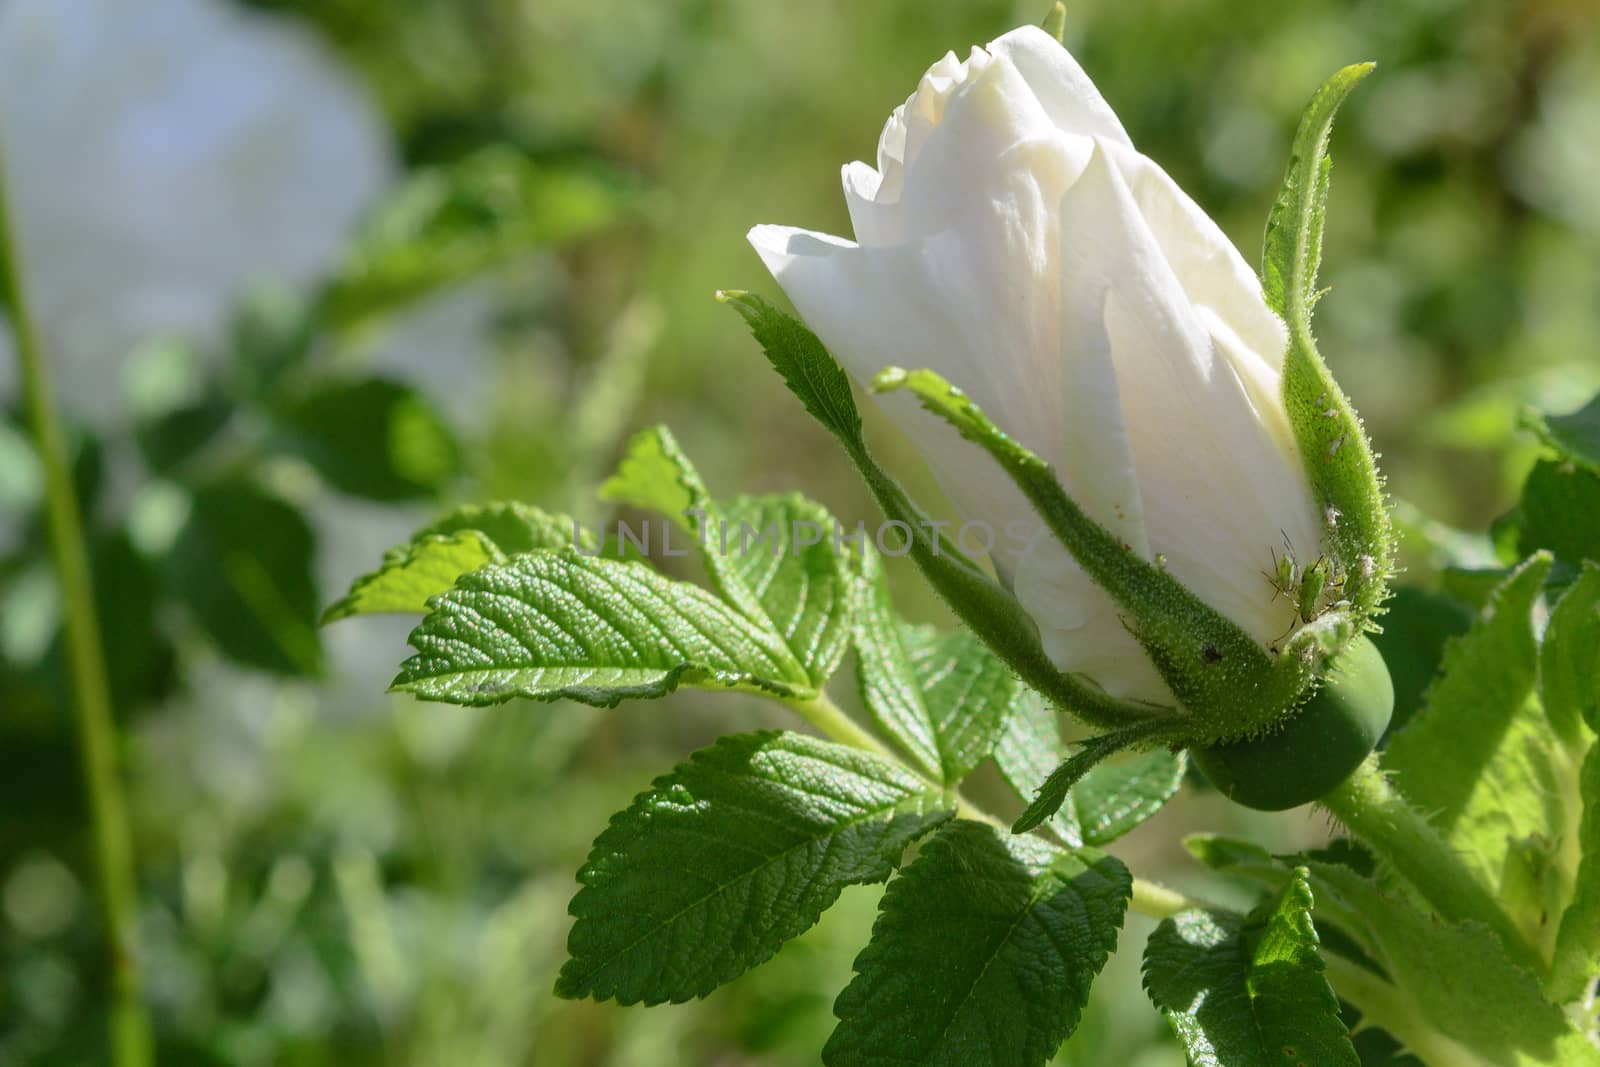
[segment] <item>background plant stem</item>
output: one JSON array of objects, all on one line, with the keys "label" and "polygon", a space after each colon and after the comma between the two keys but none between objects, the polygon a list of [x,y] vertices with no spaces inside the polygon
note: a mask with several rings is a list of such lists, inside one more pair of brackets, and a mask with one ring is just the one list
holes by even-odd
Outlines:
[{"label": "background plant stem", "polygon": [[137,921],[136,879],[126,802],[119,777],[110,692],[79,508],[67,459],[63,432],[55,409],[48,368],[25,301],[19,257],[7,199],[4,158],[0,153],[0,308],[9,320],[19,361],[26,416],[44,472],[48,534],[62,595],[68,659],[73,685],[76,739],[89,808],[101,913],[108,944],[110,995],[109,1033],[115,1067],[148,1067],[152,1062],[150,1023],[143,999]]}]

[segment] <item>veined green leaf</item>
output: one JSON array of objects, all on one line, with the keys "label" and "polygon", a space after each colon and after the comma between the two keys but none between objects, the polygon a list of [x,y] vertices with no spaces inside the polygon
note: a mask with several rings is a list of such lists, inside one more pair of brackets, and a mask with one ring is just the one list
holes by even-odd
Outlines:
[{"label": "veined green leaf", "polygon": [[1510,912],[1534,945],[1549,937],[1547,913],[1565,893],[1570,875],[1559,861],[1560,843],[1576,831],[1569,787],[1575,776],[1570,754],[1533,695],[1538,660],[1531,612],[1552,564],[1548,554],[1524,562],[1495,593],[1488,608],[1467,634],[1448,645],[1441,674],[1427,692],[1424,709],[1392,739],[1382,761],[1412,804],[1428,813],[1466,865]]},{"label": "veined green leaf", "polygon": [[1050,702],[1100,726],[1118,727],[1168,714],[1171,710],[1114,698],[1083,678],[1060,672],[1045,654],[1034,622],[1012,594],[963,553],[872,458],[863,439],[861,421],[847,376],[815,335],[801,323],[753,294],[724,290],[718,297],[739,311],[762,346],[766,357],[807,410],[840,441],[884,513],[911,533],[909,554],[932,586],[962,621],[1028,684],[1043,694]]},{"label": "veined green leaf", "polygon": [[1147,743],[1161,734],[1166,728],[1165,724],[1150,723],[1137,725],[1091,738],[1081,742],[1081,748],[1055,768],[1039,787],[1034,798],[1012,827],[1014,833],[1021,834],[1032,830],[1054,815],[1064,804],[1074,786],[1095,766],[1116,753],[1128,748]]},{"label": "veined green leaf", "polygon": [[569,958],[556,985],[558,995],[650,1003],[697,998],[770,958],[783,943],[810,928],[847,885],[884,881],[908,844],[950,816],[950,798],[942,791],[872,754],[802,735],[767,732],[724,737],[656,781],[602,832],[579,876],[584,888],[573,898]]},{"label": "veined green leaf", "polygon": [[1283,1064],[1315,1064],[1319,1067],[1357,1067],[1361,1064],[1340,1016],[1338,1002],[1324,975],[1317,934],[1311,919],[1312,896],[1306,869],[1299,868],[1282,891],[1246,918],[1220,911],[1188,911],[1163,921],[1148,941],[1144,963],[1144,985],[1154,1003],[1166,1015],[1195,1067],[1276,1067]]},{"label": "veined green leaf", "polygon": [[1092,845],[1108,844],[1124,835],[1160,810],[1178,792],[1188,763],[1184,754],[1163,747],[1096,765],[1079,780],[1072,792],[1085,843]]},{"label": "veined green leaf", "polygon": [[568,516],[547,513],[523,504],[501,502],[458,508],[414,534],[410,542],[387,551],[379,568],[355,580],[346,596],[328,608],[323,617],[324,624],[354,615],[380,613],[423,614],[431,597],[451,588],[462,575],[521,553],[577,547],[592,553],[598,545],[594,536]]},{"label": "veined green leaf", "polygon": [[[1019,701],[1006,721],[994,748],[993,759],[1002,776],[1024,803],[1031,802],[1050,775],[1069,756],[1062,738],[1057,714],[1032,690],[1024,690],[1024,699]],[[1058,809],[1048,820],[1049,829],[1070,847],[1081,847],[1084,843],[1073,795],[1069,792]]]},{"label": "veined green leaf", "polygon": [[419,653],[404,663],[392,687],[428,699],[471,705],[495,704],[517,696],[545,700],[568,698],[608,707],[623,699],[658,697],[682,684],[758,688],[786,695],[815,694],[777,638],[698,586],[668,579],[643,565],[593,557],[570,551],[527,554],[462,576],[454,588],[433,600],[433,610],[409,638]]},{"label": "veined green leaf", "polygon": [[1551,612],[1540,649],[1539,680],[1542,701],[1555,729],[1570,745],[1576,742],[1581,732],[1578,725],[1585,722],[1592,731],[1600,732],[1600,563],[1585,563],[1578,580],[1564,593]]},{"label": "veined green leaf", "polygon": [[601,497],[666,515],[696,539],[715,589],[754,623],[777,634],[815,686],[820,688],[835,670],[847,646],[855,589],[854,544],[843,538],[833,517],[822,507],[798,494],[735,497],[732,501],[714,501],[695,468],[666,426],[656,426],[636,434],[616,474],[600,488]]},{"label": "veined green leaf", "polygon": [[834,1004],[840,1023],[822,1053],[828,1067],[897,1064],[925,1067],[1041,1067],[1076,1026],[1093,980],[1114,947],[1131,889],[1131,877],[1119,861],[1091,850],[1060,851],[1034,839],[1003,837],[982,824],[957,820],[944,828],[885,892],[871,941],[854,962],[857,974]]},{"label": "veined green leaf", "polygon": [[963,630],[942,634],[931,628],[906,626],[893,611],[877,554],[869,545],[862,556],[862,581],[867,587],[856,623],[854,640],[859,659],[859,679],[863,701],[875,721],[939,780],[950,784],[961,780],[990,755],[1008,719],[1020,703],[1034,695],[972,632]]},{"label": "veined green leaf", "polygon": [[1309,864],[1319,892],[1339,896],[1346,915],[1359,916],[1364,928],[1358,931],[1404,1001],[1396,1010],[1421,1020],[1456,1042],[1481,1054],[1484,1063],[1520,1067],[1593,1067],[1600,1062],[1600,1053],[1572,1026],[1560,1009],[1543,998],[1534,975],[1509,961],[1503,945],[1481,925],[1451,923],[1430,912],[1422,912],[1407,898],[1387,892],[1344,865]]}]

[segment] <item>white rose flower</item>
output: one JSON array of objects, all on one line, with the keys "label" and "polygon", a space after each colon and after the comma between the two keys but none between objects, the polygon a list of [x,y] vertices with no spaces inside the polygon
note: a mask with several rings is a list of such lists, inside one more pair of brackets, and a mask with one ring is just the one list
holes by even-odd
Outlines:
[{"label": "white rose flower", "polygon": [[[961,62],[951,53],[934,65],[882,130],[876,170],[858,161],[843,168],[843,185],[856,240],[787,227],[757,226],[749,239],[810,326],[856,378],[865,382],[887,364],[930,368],[964,389],[999,426],[1049,462],[1086,513],[1146,560],[1163,559],[1170,574],[1267,647],[1295,621],[1295,608],[1269,578],[1288,544],[1302,566],[1321,555],[1322,523],[1280,392],[1287,329],[1264,302],[1259,280],[1217,225],[1152,161],[1139,153],[1092,82],[1062,46],[1039,28],[1010,32]],[[1045,650],[1061,669],[1086,674],[1115,696],[1171,703],[1172,693],[1119,618],[1118,608],[1054,539],[1041,535],[1030,550],[1006,557],[1003,538],[995,561],[1039,626]],[[883,405],[923,452],[959,511],[1002,532],[1014,521],[1043,530],[1025,498],[986,455],[899,393]]]},{"label": "white rose flower", "polygon": [[[284,19],[246,12],[217,0],[0,0],[0,134],[31,300],[58,376],[58,392],[75,413],[105,416],[117,409],[117,369],[131,348],[151,336],[179,337],[203,344],[218,341],[238,300],[252,283],[270,280],[295,286],[315,279],[332,266],[352,224],[388,183],[394,168],[386,125],[364,89],[308,28]],[[5,330],[0,325],[0,390],[15,378]]]}]

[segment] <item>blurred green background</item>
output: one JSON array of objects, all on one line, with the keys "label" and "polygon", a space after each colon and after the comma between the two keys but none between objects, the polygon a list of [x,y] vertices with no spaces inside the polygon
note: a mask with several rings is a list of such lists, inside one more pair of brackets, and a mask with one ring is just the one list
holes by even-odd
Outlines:
[{"label": "blurred green background", "polygon": [[[785,721],[757,700],[692,693],[613,709],[517,704],[481,711],[386,698],[382,689],[404,653],[405,621],[353,620],[319,632],[315,616],[390,546],[448,502],[515,497],[598,521],[593,491],[632,429],[667,421],[717,491],[801,488],[850,522],[874,513],[841,457],[783,389],[715,288],[776,289],[743,239],[751,224],[774,221],[848,233],[837,168],[873,154],[881,123],[933,60],[1043,16],[1043,1],[335,0],[165,0],[139,7],[151,59],[95,94],[48,67],[0,81],[12,128],[38,115],[26,160],[6,144],[23,220],[85,220],[78,247],[28,244],[48,342],[58,343],[129,767],[152,1000],[164,1064],[782,1065],[815,1063],[880,890],[859,888],[775,960],[700,1003],[652,1009],[554,1000],[576,870],[604,821],[655,775],[724,731]],[[1298,111],[1328,73],[1358,59],[1381,64],[1341,117],[1318,328],[1323,351],[1364,415],[1395,496],[1450,527],[1479,531],[1508,506],[1536,453],[1516,428],[1520,408],[1573,409],[1600,385],[1600,16],[1590,1],[1091,0],[1070,5],[1066,39],[1137,141],[1214,215],[1253,261]],[[54,601],[38,516],[38,481],[9,390],[0,454],[0,1065],[101,1063],[104,982]],[[1134,917],[1061,1064],[1156,1067],[1183,1062],[1137,985],[1146,921]],[[208,292],[217,328],[187,330],[149,314],[96,349],[69,329],[118,312],[119,276],[82,277],[119,221],[140,284],[204,272],[184,240],[239,266],[237,283]],[[285,33],[340,77],[370,126],[372,176],[335,212],[323,192],[349,178],[348,136],[290,134],[321,119],[315,93],[274,108],[261,103],[304,83],[298,69],[230,64],[211,38]],[[1248,831],[1287,847],[1327,832],[1318,815],[1248,816],[1196,791],[1116,847],[1139,874],[1236,901],[1241,889],[1205,879],[1177,842],[1188,829]],[[260,220],[216,239],[186,185],[111,163],[78,181],[26,179],[36,144],[81,164],[85,136],[132,143],[149,173],[194,175],[213,149],[189,143],[211,128],[232,154],[215,188],[217,218]],[[57,22],[25,18],[26,0],[0,0],[0,56],[49,57],[98,16],[88,0]],[[303,214],[324,251],[255,260]],[[206,123],[210,94],[254,99],[254,124]],[[934,493],[906,447],[880,424],[882,447],[921,495]],[[1405,582],[1427,589],[1438,559],[1413,537]],[[940,617],[913,574],[901,574],[900,601],[914,616]],[[196,21],[201,7],[221,20],[188,40],[161,20]],[[87,136],[75,100],[106,114]]]}]

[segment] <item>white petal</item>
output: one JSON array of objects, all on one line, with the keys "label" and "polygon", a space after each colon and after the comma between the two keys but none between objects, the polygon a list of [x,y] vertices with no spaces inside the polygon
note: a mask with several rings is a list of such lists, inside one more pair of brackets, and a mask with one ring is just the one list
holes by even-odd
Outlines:
[{"label": "white petal", "polygon": [[862,161],[848,163],[842,170],[842,181],[846,202],[857,242],[867,245],[889,245],[904,242],[903,213],[898,202],[894,200],[879,202],[877,198],[882,182],[882,176]]},{"label": "white petal", "polygon": [[1066,199],[1062,210],[1065,256],[1078,262],[1064,269],[1102,275],[1107,291],[1104,312],[1126,423],[1133,448],[1151,550],[1167,555],[1169,570],[1208,602],[1266,644],[1287,629],[1291,608],[1274,594],[1268,579],[1272,555],[1286,535],[1306,555],[1319,540],[1316,512],[1298,454],[1284,451],[1270,426],[1257,416],[1251,396],[1211,330],[1210,317],[1195,311],[1109,153],[1100,151]]},{"label": "white petal", "polygon": [[1283,322],[1265,305],[1258,277],[1216,223],[1153,161],[1127,147],[1111,144],[1107,149],[1191,304],[1209,309],[1237,335],[1243,347],[1275,370],[1280,370],[1288,339]]},{"label": "white petal", "polygon": [[1028,25],[1012,31],[991,43],[988,50],[992,55],[1007,57],[1024,78],[1045,112],[1061,131],[1083,136],[1097,137],[1131,146],[1131,142],[1116,115],[1087,74],[1063,46],[1038,26]]}]

